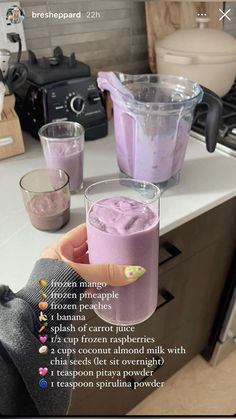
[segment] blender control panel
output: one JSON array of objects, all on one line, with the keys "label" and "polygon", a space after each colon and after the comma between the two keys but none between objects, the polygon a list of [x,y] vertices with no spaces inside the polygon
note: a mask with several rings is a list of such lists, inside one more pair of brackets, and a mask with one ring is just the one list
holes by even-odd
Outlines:
[{"label": "blender control panel", "polygon": [[89,120],[93,120],[97,117],[105,114],[105,110],[102,101],[102,96],[97,86],[95,78],[88,77],[86,78],[74,79],[56,83],[43,89],[47,97],[47,113],[50,120],[73,120],[85,125],[89,123]]}]

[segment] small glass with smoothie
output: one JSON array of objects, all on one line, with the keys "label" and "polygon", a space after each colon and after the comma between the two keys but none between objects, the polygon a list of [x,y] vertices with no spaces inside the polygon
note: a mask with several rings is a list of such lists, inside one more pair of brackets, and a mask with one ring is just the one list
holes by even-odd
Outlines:
[{"label": "small glass with smoothie", "polygon": [[[133,265],[145,267],[146,272],[139,279],[128,285],[116,287],[109,286],[97,291],[106,295],[99,307],[95,309],[96,314],[106,322],[116,325],[132,325],[140,323],[148,319],[156,311],[158,290],[159,228],[159,209],[160,191],[158,187],[148,182],[126,179],[115,179],[96,183],[88,187],[85,192],[86,208],[87,217],[86,217],[88,240],[89,262],[93,264],[106,264]],[[109,299],[112,291],[119,294],[118,298]],[[98,304],[98,298],[92,302]],[[111,308],[102,308],[105,304]]]},{"label": "small glass with smoothie", "polygon": [[22,192],[24,203],[32,224],[37,229],[45,231],[55,231],[61,228],[69,221],[70,215],[70,201],[69,178],[65,172],[59,169],[39,169],[26,173],[20,180],[20,185]]},{"label": "small glass with smoothie", "polygon": [[57,121],[45,125],[40,128],[39,133],[44,155],[48,168],[63,169],[69,176],[71,193],[81,190],[83,187],[83,173],[84,151],[84,128],[78,123],[70,121]]}]

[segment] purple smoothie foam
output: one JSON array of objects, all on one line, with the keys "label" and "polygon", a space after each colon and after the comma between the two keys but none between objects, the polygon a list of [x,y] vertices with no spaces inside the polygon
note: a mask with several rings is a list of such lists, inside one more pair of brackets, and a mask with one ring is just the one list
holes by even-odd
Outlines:
[{"label": "purple smoothie foam", "polygon": [[144,203],[130,198],[120,196],[97,201],[90,209],[88,215],[87,224],[89,255],[90,263],[108,263],[143,266],[146,270],[145,274],[135,282],[129,285],[120,287],[114,287],[108,286],[100,292],[110,293],[113,290],[119,293],[119,298],[108,302],[112,305],[111,310],[102,309],[95,312],[106,321],[113,324],[128,325],[140,323],[150,317],[155,310],[157,305],[158,275],[158,243],[159,221],[156,215],[149,206],[145,206]]}]

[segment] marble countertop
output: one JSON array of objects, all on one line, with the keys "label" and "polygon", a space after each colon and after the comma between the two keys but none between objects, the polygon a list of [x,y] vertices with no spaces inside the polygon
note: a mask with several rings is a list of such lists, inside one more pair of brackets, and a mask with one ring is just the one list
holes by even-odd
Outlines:
[{"label": "marble countertop", "polygon": [[[24,207],[19,184],[21,176],[33,169],[46,167],[39,141],[26,134],[24,135],[26,150],[24,154],[0,161],[0,177],[1,199],[0,211],[1,217],[0,242],[0,274],[1,282],[10,286],[14,291],[18,291],[26,282],[35,262],[42,249],[57,239],[64,233],[85,220],[85,214],[83,193],[73,194],[71,201],[71,218],[69,223],[58,232],[48,233],[37,230],[31,225]],[[161,203],[160,235],[164,234],[235,196],[236,196],[236,158],[218,150],[211,154],[207,153],[204,143],[190,137],[184,165],[179,184],[170,188],[162,194]],[[100,180],[118,177],[119,171],[116,160],[114,139],[112,127],[110,125],[110,134],[105,138],[85,143],[85,160],[84,183],[85,187],[92,183]]]}]

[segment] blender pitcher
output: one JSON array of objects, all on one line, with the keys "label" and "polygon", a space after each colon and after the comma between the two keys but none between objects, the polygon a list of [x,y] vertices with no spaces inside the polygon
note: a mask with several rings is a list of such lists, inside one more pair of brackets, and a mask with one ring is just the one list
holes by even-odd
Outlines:
[{"label": "blender pitcher", "polygon": [[208,109],[206,128],[206,148],[210,153],[215,150],[222,108],[222,104],[219,97],[207,89],[203,90],[199,84],[182,77],[161,75],[131,75],[109,72],[98,72],[98,84],[101,89],[110,91],[113,104],[117,160],[121,172],[130,177],[158,184],[162,189],[178,181],[183,164],[195,108],[202,100],[207,105]]}]

